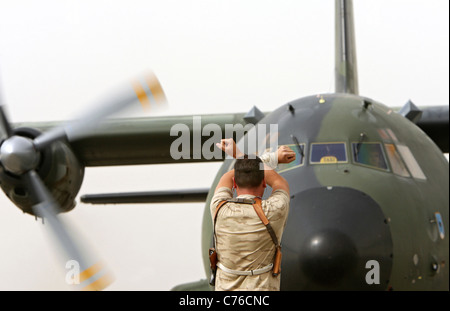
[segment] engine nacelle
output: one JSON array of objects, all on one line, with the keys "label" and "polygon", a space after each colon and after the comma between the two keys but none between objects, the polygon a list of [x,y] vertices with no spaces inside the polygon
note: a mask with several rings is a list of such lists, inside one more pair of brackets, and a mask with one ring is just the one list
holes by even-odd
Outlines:
[{"label": "engine nacelle", "polygon": [[[76,204],[75,199],[81,187],[84,175],[84,167],[67,144],[59,141],[52,144],[43,151],[40,155],[40,161],[36,170],[55,200],[61,208],[59,212],[66,212],[72,210]],[[38,202],[33,201],[26,186],[19,177],[7,171],[0,164],[0,186],[10,200],[25,213],[34,215],[32,206]],[[30,128],[19,128],[14,130],[14,135],[21,136],[33,139],[41,134],[38,130]]]}]

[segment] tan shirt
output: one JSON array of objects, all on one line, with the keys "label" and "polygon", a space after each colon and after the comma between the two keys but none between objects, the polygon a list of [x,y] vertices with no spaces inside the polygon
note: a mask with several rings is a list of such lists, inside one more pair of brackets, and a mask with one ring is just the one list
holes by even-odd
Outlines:
[{"label": "tan shirt", "polygon": [[[273,262],[275,251],[275,246],[266,228],[256,213],[252,205],[229,202],[220,208],[216,221],[216,248],[219,262],[229,269],[241,271],[249,271],[265,267]],[[228,273],[217,268],[215,291],[233,290],[248,291],[280,291],[280,275],[273,277],[271,271],[258,275],[248,276],[242,276]],[[269,220],[280,242],[286,222],[289,210],[289,194],[283,190],[275,190],[268,199],[262,201],[262,209]],[[232,198],[232,190],[226,187],[218,188],[211,202],[211,215],[213,215],[216,208],[220,201]],[[242,195],[238,198],[254,198],[254,195]]]}]

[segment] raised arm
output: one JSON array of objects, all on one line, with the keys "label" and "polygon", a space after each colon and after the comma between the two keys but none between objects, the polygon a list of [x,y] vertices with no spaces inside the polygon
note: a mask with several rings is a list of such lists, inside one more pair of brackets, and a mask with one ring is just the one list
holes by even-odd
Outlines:
[{"label": "raised arm", "polygon": [[[292,149],[287,146],[279,146],[276,152],[267,152],[260,156],[261,160],[272,168],[276,168],[279,163],[290,163],[296,159],[296,154]],[[216,143],[217,148],[221,149],[228,155],[234,158],[242,158],[245,154],[238,149],[235,142],[231,137],[227,139],[222,139],[220,143]]]},{"label": "raised arm", "polygon": [[232,189],[233,187],[233,181],[235,170],[234,172],[234,169],[224,174],[221,178],[215,190],[215,193],[219,188],[226,187]]},{"label": "raised arm", "polygon": [[273,191],[278,190],[282,190],[286,191],[289,196],[289,185],[287,181],[280,175],[274,170],[269,167],[266,166],[265,174],[265,178],[266,184],[270,186],[273,190]]},{"label": "raised arm", "polygon": [[238,149],[235,142],[232,137],[227,139],[222,139],[220,143],[216,143],[216,145],[219,149],[223,150],[226,154],[236,159],[244,157],[245,154]]},{"label": "raised arm", "polygon": [[[261,158],[265,165],[265,182],[274,190],[285,190],[289,195],[289,186],[286,180],[274,170],[278,162],[279,163],[289,163],[295,160],[296,157],[295,152],[286,146],[280,146],[277,151],[264,154]],[[237,147],[233,139],[229,138],[230,139],[222,139],[221,142],[216,144],[217,147],[221,149],[229,155],[235,158],[243,157],[244,155]],[[222,176],[215,190],[216,192],[218,188],[225,187],[232,189],[233,185],[234,171],[233,169]]]}]

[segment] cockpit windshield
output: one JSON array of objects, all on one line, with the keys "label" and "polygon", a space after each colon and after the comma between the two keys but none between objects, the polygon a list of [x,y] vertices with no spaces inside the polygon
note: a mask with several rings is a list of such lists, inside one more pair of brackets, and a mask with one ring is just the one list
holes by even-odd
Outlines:
[{"label": "cockpit windshield", "polygon": [[303,165],[304,161],[302,154],[304,154],[305,146],[305,144],[301,143],[303,144],[298,143],[300,144],[295,144],[287,145],[288,147],[294,151],[296,155],[296,159],[294,161],[285,164],[283,163],[278,164],[278,173],[284,172],[300,166]]},{"label": "cockpit windshield", "polygon": [[403,177],[410,177],[410,175],[403,162],[394,144],[385,144],[385,145],[390,162],[391,163],[392,171],[396,174]]},{"label": "cockpit windshield", "polygon": [[384,170],[388,170],[387,162],[383,150],[381,143],[352,143],[353,159],[355,163],[370,167]]},{"label": "cockpit windshield", "polygon": [[346,148],[345,143],[311,143],[311,151],[310,164],[324,164],[341,163],[345,163],[349,160],[347,160]]}]

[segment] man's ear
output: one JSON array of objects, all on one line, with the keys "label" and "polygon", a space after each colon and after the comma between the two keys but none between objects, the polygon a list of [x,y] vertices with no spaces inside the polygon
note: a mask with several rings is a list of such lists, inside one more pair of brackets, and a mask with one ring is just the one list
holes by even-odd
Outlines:
[{"label": "man's ear", "polygon": [[266,188],[267,187],[265,179],[265,177],[262,182],[263,189],[264,188]]},{"label": "man's ear", "polygon": [[237,189],[237,185],[235,181],[235,177],[232,177],[233,184],[233,188],[236,189]]}]

